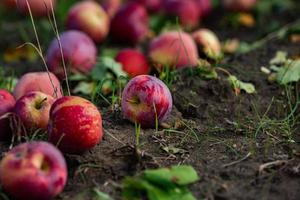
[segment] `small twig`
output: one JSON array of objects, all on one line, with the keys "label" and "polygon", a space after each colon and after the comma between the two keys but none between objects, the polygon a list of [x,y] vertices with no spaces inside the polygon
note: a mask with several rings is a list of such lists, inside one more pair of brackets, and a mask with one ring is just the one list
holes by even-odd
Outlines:
[{"label": "small twig", "polygon": [[259,166],[259,170],[258,168],[259,174],[260,174],[267,168],[274,166],[277,166],[285,164],[289,161],[287,160],[275,160],[277,161],[273,161],[271,162],[265,163]]},{"label": "small twig", "polygon": [[249,153],[244,157],[236,161],[230,162],[232,163],[225,164],[222,166],[223,168],[231,166],[239,163],[245,160],[251,156],[253,154],[251,152],[247,152]]},{"label": "small twig", "polygon": [[105,134],[109,135],[111,137],[118,142],[124,146],[127,146],[127,144],[126,144],[120,140],[118,139],[112,134],[106,130],[104,129]]}]

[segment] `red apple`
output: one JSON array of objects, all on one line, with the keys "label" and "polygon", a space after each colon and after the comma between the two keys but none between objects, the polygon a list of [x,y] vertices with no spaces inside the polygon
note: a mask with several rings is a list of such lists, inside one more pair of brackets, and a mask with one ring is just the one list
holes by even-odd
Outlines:
[{"label": "red apple", "polygon": [[49,115],[50,109],[54,101],[53,97],[44,93],[37,91],[32,91],[23,96],[18,100],[17,101],[14,110],[24,124],[26,128],[39,128],[46,129],[49,121]]},{"label": "red apple", "polygon": [[73,7],[72,6],[68,14],[67,19],[66,25],[67,29],[81,30],[91,37],[95,42],[102,42],[106,37],[109,31],[110,21],[109,17],[107,14],[99,4],[93,1],[84,1],[76,3]]},{"label": "red apple", "polygon": [[162,4],[164,0],[131,0],[142,4],[147,8],[147,10],[150,12],[157,12],[161,10],[162,6]]},{"label": "red apple", "polygon": [[169,31],[171,32],[166,32],[153,39],[150,43],[148,51],[148,55],[151,60],[154,64],[159,70],[163,67],[176,68],[192,67],[197,66],[198,62],[198,54],[197,47],[194,41],[190,35],[184,32],[174,31]]},{"label": "red apple", "polygon": [[131,2],[122,6],[118,12],[116,14],[112,20],[111,25],[111,34],[114,39],[120,42],[128,44],[134,45],[144,40],[148,36],[149,32],[149,28],[148,15],[146,9],[141,5],[137,3]]},{"label": "red apple", "polygon": [[[20,12],[24,14],[28,14],[29,12],[29,7],[32,13],[34,16],[43,17],[48,16],[48,13],[51,14],[53,8],[53,11],[56,5],[56,0],[17,0],[17,6]],[[27,3],[28,1],[28,4]]]},{"label": "red apple", "polygon": [[58,146],[63,152],[68,153],[81,153],[92,148],[99,143],[103,136],[102,129],[102,120],[101,115],[96,106],[89,101],[80,97],[74,96],[67,96],[59,99],[55,101],[51,108],[50,113],[50,120],[48,128],[49,137],[49,141]]},{"label": "red apple", "polygon": [[0,140],[4,140],[9,138],[11,134],[10,128],[9,125],[9,118],[4,115],[8,113],[11,112],[12,112],[15,105],[15,100],[11,93],[6,90],[2,89],[0,89],[0,118],[3,118],[1,119],[0,120]]},{"label": "red apple", "polygon": [[16,0],[2,0],[2,3],[6,8],[13,9],[17,7]]},{"label": "red apple", "polygon": [[250,10],[256,5],[257,1],[258,0],[223,0],[222,2],[224,7],[228,10],[241,12],[244,11],[248,11]]},{"label": "red apple", "polygon": [[118,53],[115,59],[118,62],[122,64],[122,67],[125,72],[127,72],[130,77],[133,77],[138,75],[147,74],[150,72],[150,67],[147,62],[147,58],[145,57],[143,53],[138,50],[134,49],[124,49]]},{"label": "red apple", "polygon": [[200,13],[201,17],[204,17],[210,14],[212,10],[212,0],[193,0],[197,3],[199,10],[200,8]]},{"label": "red apple", "polygon": [[172,107],[172,97],[170,92],[168,88],[162,81],[155,77],[148,75],[139,75],[130,80],[124,89],[122,93],[122,112],[125,118],[129,120],[134,123],[139,123],[143,127],[154,127],[157,119],[158,124],[162,122],[167,118],[171,111]]},{"label": "red apple", "polygon": [[49,200],[51,199],[62,191],[65,185],[67,178],[67,167],[64,158],[57,148],[51,144],[44,142],[30,142],[18,145],[8,152],[1,161],[0,166],[0,182],[5,191],[15,200]]},{"label": "red apple", "polygon": [[14,89],[13,93],[15,98],[18,99],[27,93],[33,91],[39,91],[52,96],[52,97],[57,98],[61,97],[62,95],[60,82],[54,74],[50,72],[30,72],[32,73],[27,73],[22,76],[17,83],[17,84]]},{"label": "red apple", "polygon": [[[97,50],[95,45],[91,39],[85,33],[74,30],[73,30],[62,33],[60,36],[60,40],[64,58],[65,63],[68,72],[70,71],[74,73],[81,72],[79,73],[88,74],[96,64],[97,54]],[[61,79],[65,78],[64,70],[62,62],[62,56],[60,46],[58,41],[55,38],[50,45],[48,49],[46,58],[49,69]]]},{"label": "red apple", "polygon": [[112,18],[120,7],[121,5],[121,0],[100,0],[100,3],[104,9],[110,17],[111,18]]},{"label": "red apple", "polygon": [[163,6],[164,4],[164,11],[167,15],[177,17],[179,18],[179,21],[184,28],[190,29],[198,25],[199,21],[200,14],[200,10],[198,6],[194,0],[183,0],[185,1],[179,0],[165,0]]},{"label": "red apple", "polygon": [[215,59],[219,58],[222,54],[221,48],[221,44],[218,38],[215,33],[208,29],[202,28],[193,33],[192,36],[198,46],[200,52],[202,52],[207,56],[210,58]]}]

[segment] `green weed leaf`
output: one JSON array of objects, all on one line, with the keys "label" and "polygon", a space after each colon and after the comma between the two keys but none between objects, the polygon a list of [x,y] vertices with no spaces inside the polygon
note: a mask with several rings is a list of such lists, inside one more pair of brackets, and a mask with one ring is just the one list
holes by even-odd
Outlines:
[{"label": "green weed leaf", "polygon": [[292,61],[285,64],[286,65],[282,67],[278,70],[277,74],[276,79],[279,84],[284,85],[292,82],[296,82],[300,80],[300,62],[299,60],[297,61]]},{"label": "green weed leaf", "polygon": [[228,77],[228,80],[230,84],[234,90],[236,94],[239,94],[241,90],[244,90],[245,92],[250,94],[255,93],[256,90],[255,89],[254,85],[250,83],[246,83],[239,80],[238,80],[236,76],[231,75],[231,76]]}]

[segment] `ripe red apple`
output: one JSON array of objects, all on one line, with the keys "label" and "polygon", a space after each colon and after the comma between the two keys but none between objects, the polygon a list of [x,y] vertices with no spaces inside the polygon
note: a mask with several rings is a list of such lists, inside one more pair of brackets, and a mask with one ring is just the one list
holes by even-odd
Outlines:
[{"label": "ripe red apple", "polygon": [[201,17],[204,17],[210,14],[212,10],[212,0],[193,0],[197,3],[199,10],[200,8],[200,13]]},{"label": "ripe red apple", "polygon": [[147,74],[150,72],[150,67],[147,62],[147,58],[145,57],[143,53],[138,50],[134,49],[124,49],[118,53],[115,59],[118,62],[122,64],[122,69],[126,72],[127,72],[130,77],[133,77],[138,75]]},{"label": "ripe red apple", "polygon": [[102,120],[101,115],[96,106],[89,101],[83,98],[75,96],[67,96],[59,99],[55,101],[51,108],[50,113],[50,120],[48,128],[49,137],[49,141],[58,146],[63,152],[68,153],[81,153],[92,148],[99,143],[103,136],[102,129]]},{"label": "ripe red apple", "polygon": [[55,99],[51,96],[41,92],[37,91],[33,91],[28,93],[23,96],[18,100],[17,101],[14,109],[15,113],[19,116],[21,120],[24,124],[26,128],[40,128],[44,129],[48,127],[47,126],[49,121],[49,115],[50,109]]},{"label": "ripe red apple", "polygon": [[[78,72],[88,74],[96,64],[97,54],[97,50],[95,45],[93,41],[85,33],[74,30],[64,32],[60,35],[60,39],[65,63],[68,72],[72,72],[74,73]],[[60,46],[58,41],[55,38],[50,45],[48,49],[46,58],[49,69],[56,75],[61,79],[65,78],[64,70],[62,62],[62,58]]]},{"label": "ripe red apple", "polygon": [[83,1],[77,3],[72,7],[71,8],[68,14],[66,24],[67,29],[81,30],[91,37],[95,42],[102,42],[106,37],[109,31],[110,21],[109,17],[107,14],[99,4],[93,1]]},{"label": "ripe red apple", "polygon": [[148,15],[146,10],[145,7],[140,4],[134,2],[130,2],[122,6],[116,14],[112,20],[111,25],[111,34],[114,39],[120,42],[128,44],[134,45],[142,41],[146,38],[149,33],[149,28]]},{"label": "ripe red apple", "polygon": [[39,91],[52,96],[52,97],[57,98],[61,97],[62,95],[60,82],[54,74],[50,72],[30,72],[32,73],[27,73],[22,76],[17,83],[15,87],[13,92],[15,99],[18,99],[27,93],[33,91]]},{"label": "ripe red apple", "polygon": [[130,80],[124,89],[122,93],[122,112],[125,118],[129,120],[134,123],[139,123],[143,127],[154,127],[157,119],[158,124],[159,123],[163,122],[168,116],[170,114],[172,107],[172,97],[170,92],[168,88],[162,81],[155,77],[148,75],[139,75]]},{"label": "ripe red apple", "polygon": [[16,1],[18,0],[2,0],[2,3],[6,8],[13,9],[17,7]]},{"label": "ripe red apple", "polygon": [[210,58],[215,59],[219,58],[222,55],[221,44],[218,38],[215,33],[210,30],[205,28],[201,28],[193,33],[192,36],[198,46],[199,52],[203,52],[204,54]]},{"label": "ripe red apple", "polygon": [[[54,9],[56,5],[56,0],[17,0],[17,6],[19,11],[23,14],[28,14],[29,12],[29,10],[28,5],[29,3],[30,9],[31,11],[34,16],[43,17],[48,16],[48,13],[52,14],[52,7],[54,11]],[[28,2],[28,4],[26,3]]]},{"label": "ripe red apple", "polygon": [[100,3],[104,9],[110,17],[111,18],[112,18],[120,7],[121,5],[121,0],[100,0]]},{"label": "ripe red apple", "polygon": [[6,90],[2,89],[0,89],[0,118],[3,118],[1,119],[0,120],[0,140],[4,140],[9,138],[11,134],[10,128],[9,125],[9,118],[4,116],[6,114],[13,111],[13,109],[15,105],[15,100],[11,93]]},{"label": "ripe red apple", "polygon": [[241,12],[244,11],[248,11],[250,10],[256,5],[257,1],[258,0],[223,0],[222,2],[224,7],[228,10]]},{"label": "ripe red apple", "polygon": [[199,21],[200,14],[200,10],[198,7],[197,3],[193,0],[183,0],[185,1],[179,0],[165,0],[163,5],[164,7],[164,11],[167,15],[177,17],[179,18],[179,21],[182,26],[188,29],[190,29],[198,25]]},{"label": "ripe red apple", "polygon": [[43,142],[29,142],[18,145],[8,152],[1,161],[0,166],[0,182],[5,191],[15,200],[49,200],[51,199],[62,191],[65,185],[67,178],[67,170],[66,163],[63,156],[56,147],[49,143]]},{"label": "ripe red apple", "polygon": [[162,4],[164,0],[131,0],[142,4],[147,8],[147,10],[150,12],[157,12],[161,10],[162,6]]},{"label": "ripe red apple", "polygon": [[184,32],[174,31],[169,31],[171,32],[166,32],[153,39],[150,43],[148,51],[148,55],[151,60],[155,66],[159,69],[163,67],[175,68],[193,67],[198,64],[198,54],[197,47],[194,41],[190,35]]}]

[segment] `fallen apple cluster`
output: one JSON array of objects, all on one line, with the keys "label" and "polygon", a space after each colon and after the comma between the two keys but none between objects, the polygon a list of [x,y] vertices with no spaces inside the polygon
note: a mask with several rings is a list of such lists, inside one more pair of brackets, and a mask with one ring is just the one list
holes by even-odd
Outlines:
[{"label": "fallen apple cluster", "polygon": [[[201,19],[209,15],[212,9],[212,0],[129,0],[123,5],[120,0],[103,0],[99,2],[88,0],[78,2],[70,9],[66,18],[65,26],[67,30],[51,42],[46,55],[46,61],[50,72],[33,72],[23,75],[19,80],[12,94],[6,90],[0,89],[0,140],[8,140],[14,135],[12,122],[15,117],[21,121],[26,131],[20,132],[18,136],[24,137],[38,129],[45,130],[48,134],[48,142],[39,141],[20,144],[6,153],[0,164],[0,182],[3,189],[15,199],[30,200],[50,199],[62,191],[67,181],[67,167],[62,153],[80,154],[95,147],[102,139],[103,135],[101,114],[96,106],[91,102],[81,97],[63,95],[60,82],[65,79],[67,74],[76,73],[89,74],[96,64],[98,53],[96,45],[104,41],[109,35],[117,42],[135,46],[149,40],[146,53],[136,48],[124,48],[116,55],[115,60],[121,64],[123,69],[131,79],[123,90],[121,106],[124,118],[145,128],[154,127],[166,120],[172,109],[172,96],[167,86],[156,77],[149,75],[152,65],[158,71],[162,71],[164,67],[175,68],[197,67],[200,53],[204,54],[209,58],[215,58],[222,54],[220,42],[217,36],[210,30],[203,28],[195,30]],[[3,4],[8,8],[17,9],[24,15],[31,14],[35,17],[46,17],[54,11],[57,0],[2,0]],[[193,33],[182,31],[166,31],[153,38],[149,25],[149,13],[159,13],[169,16],[178,16],[179,20],[185,30],[195,29]],[[245,11],[251,9],[255,4],[257,0],[223,0],[224,7],[229,10],[236,11]]]}]

